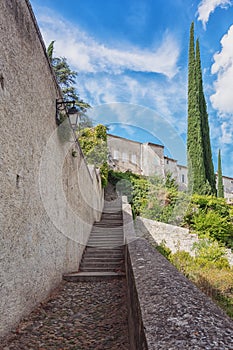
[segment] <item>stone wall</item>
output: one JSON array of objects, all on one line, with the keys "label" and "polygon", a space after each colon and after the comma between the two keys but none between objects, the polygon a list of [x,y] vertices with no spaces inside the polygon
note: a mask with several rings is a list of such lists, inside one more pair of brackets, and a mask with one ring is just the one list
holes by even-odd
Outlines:
[{"label": "stone wall", "polygon": [[233,324],[231,319],[206,296],[191,282],[186,278],[143,238],[138,238],[134,231],[132,217],[129,206],[125,201],[123,207],[124,230],[125,236],[127,262],[126,265],[126,271],[128,286],[129,324],[130,350],[152,350],[183,349],[222,349],[229,350],[233,348]]},{"label": "stone wall", "polygon": [[150,235],[156,243],[160,245],[163,241],[167,247],[174,253],[178,250],[183,250],[188,252],[192,255],[194,254],[192,249],[193,243],[198,242],[198,236],[195,234],[191,234],[188,229],[148,219],[141,217],[137,217],[135,221],[135,228],[137,236],[147,238],[147,240]]},{"label": "stone wall", "polygon": [[[0,66],[0,118],[1,122],[0,145],[0,197],[0,311],[1,315],[0,328],[1,337],[37,304],[47,297],[49,293],[61,280],[63,273],[77,270],[82,253],[90,232],[93,221],[99,219],[103,204],[103,195],[99,175],[92,169],[88,169],[79,146],[68,124],[69,133],[68,138],[64,138],[64,125],[58,129],[55,122],[56,106],[56,98],[62,97],[47,57],[44,45],[29,3],[25,0],[1,0],[0,5],[0,45],[1,49]],[[71,155],[75,148],[76,156]]]},{"label": "stone wall", "polygon": [[[159,244],[163,243],[174,253],[179,250],[183,250],[189,253],[193,256],[195,255],[193,248],[194,243],[198,242],[198,235],[196,234],[190,233],[188,229],[177,226],[164,223],[153,220],[148,219],[141,217],[137,217],[135,221],[134,226],[137,237],[142,237],[147,239],[150,243],[154,243]],[[233,254],[231,251],[231,249],[225,248],[225,255],[229,262],[230,266],[233,266]]]}]

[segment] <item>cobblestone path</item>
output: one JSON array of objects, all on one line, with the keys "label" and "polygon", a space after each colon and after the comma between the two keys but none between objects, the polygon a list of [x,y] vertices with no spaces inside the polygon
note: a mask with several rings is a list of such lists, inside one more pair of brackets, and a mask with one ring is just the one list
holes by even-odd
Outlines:
[{"label": "cobblestone path", "polygon": [[128,336],[126,293],[126,280],[124,278],[101,281],[71,283],[73,282],[63,282],[60,289],[51,295],[48,301],[35,310],[26,318],[21,322],[16,331],[12,332],[10,337],[6,342],[1,344],[0,348],[4,350],[48,350],[64,350],[68,349],[77,350],[103,350],[107,349],[116,350],[122,350],[129,349]]}]

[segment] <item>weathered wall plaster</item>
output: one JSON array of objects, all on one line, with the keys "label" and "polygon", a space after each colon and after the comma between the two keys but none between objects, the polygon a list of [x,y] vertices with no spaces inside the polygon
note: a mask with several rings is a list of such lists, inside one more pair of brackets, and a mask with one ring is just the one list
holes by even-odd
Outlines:
[{"label": "weathered wall plaster", "polygon": [[[69,142],[61,139],[61,133],[55,124],[56,99],[61,96],[46,54],[44,45],[29,3],[25,0],[1,0],[0,5],[0,45],[1,49],[0,66],[0,119],[1,123],[0,148],[0,275],[0,335],[3,335],[37,304],[45,298],[54,287],[61,281],[62,273],[77,269],[84,247],[89,235],[93,221],[99,218],[103,203],[103,195],[99,176],[93,171],[89,171],[79,147],[71,132]],[[72,148],[77,149],[77,157],[72,156]]]}]

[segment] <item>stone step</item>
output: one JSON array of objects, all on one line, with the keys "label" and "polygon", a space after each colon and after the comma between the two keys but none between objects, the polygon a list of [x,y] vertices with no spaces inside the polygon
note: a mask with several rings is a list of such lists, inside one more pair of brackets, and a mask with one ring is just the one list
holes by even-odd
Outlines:
[{"label": "stone step", "polygon": [[107,255],[109,256],[116,255],[120,255],[124,254],[122,246],[118,246],[111,249],[107,248],[92,247],[88,247],[88,245],[85,250],[85,254],[94,254],[103,256]]},{"label": "stone step", "polygon": [[118,242],[122,244],[123,244],[123,237],[108,237],[102,236],[104,237],[93,237],[88,240],[87,245],[94,242],[94,243],[97,242],[107,242],[111,243]]},{"label": "stone step", "polygon": [[116,237],[123,238],[123,232],[107,232],[102,231],[98,232],[92,232],[89,239],[92,238],[98,237],[97,238],[102,236],[107,238]]},{"label": "stone step", "polygon": [[125,271],[124,260],[124,239],[121,201],[119,200],[113,203],[105,205],[100,221],[94,223],[91,233],[80,264],[78,272],[73,272],[68,274],[64,274],[63,278],[68,281],[78,282],[79,281],[88,281],[118,278],[125,276],[124,269]]},{"label": "stone step", "polygon": [[110,250],[115,248],[122,247],[119,245],[115,245],[111,244],[109,247],[109,245],[107,246],[99,245],[101,246],[93,245],[88,246],[88,248],[93,248],[104,249],[108,249]]},{"label": "stone step", "polygon": [[104,207],[102,213],[103,214],[108,213],[113,214],[117,214],[121,215],[122,213],[122,211],[120,207],[118,206],[113,207],[113,206],[111,207]]},{"label": "stone step", "polygon": [[123,225],[115,225],[105,224],[103,225],[97,225],[92,227],[92,231],[98,231],[102,230],[107,231],[107,230],[112,231],[122,231],[123,229]]},{"label": "stone step", "polygon": [[95,226],[93,227],[91,232],[114,232],[118,233],[119,232],[123,232],[123,227],[122,225],[116,226],[107,225],[104,225],[100,226]]},{"label": "stone step", "polygon": [[90,237],[101,236],[111,237],[113,236],[120,237],[122,236],[123,238],[123,232],[122,230],[118,232],[117,231],[113,231],[99,230],[101,231],[97,231],[91,232]]},{"label": "stone step", "polygon": [[[102,212],[101,217],[101,219],[104,219],[109,220],[110,218],[115,219],[121,219],[122,221],[123,217],[122,212],[120,211],[116,211],[114,212]],[[100,222],[98,221],[100,220],[96,221],[96,222]]]},{"label": "stone step", "polygon": [[102,249],[114,249],[115,247],[119,247],[123,246],[123,243],[110,243],[112,244],[108,243],[109,244],[105,243],[93,243],[89,244],[89,242],[87,246],[90,247]]},{"label": "stone step", "polygon": [[91,232],[90,237],[103,235],[108,237],[115,236],[123,237],[123,233],[122,229],[121,231],[115,231],[105,230],[101,230],[97,231],[95,230]]},{"label": "stone step", "polygon": [[85,260],[90,261],[115,261],[116,258],[119,262],[120,261],[124,259],[123,255],[92,255],[94,256],[90,255],[84,255],[82,259],[83,262]]},{"label": "stone step", "polygon": [[116,209],[121,210],[122,205],[119,201],[119,203],[111,203],[111,206],[108,202],[108,205],[104,205],[103,210],[112,210]]},{"label": "stone step", "polygon": [[113,209],[113,208],[106,209],[108,208],[104,208],[104,209],[101,215],[103,216],[104,215],[109,215],[116,216],[114,215],[122,216],[122,212],[121,209],[117,208]]},{"label": "stone step", "polygon": [[119,241],[123,241],[123,235],[94,235],[89,238],[88,243],[91,241],[95,240],[102,241],[115,241],[115,240]]},{"label": "stone step", "polygon": [[105,239],[107,238],[99,239],[95,238],[94,240],[94,238],[92,239],[87,242],[87,246],[89,246],[95,244],[105,244],[107,245],[112,244],[123,245],[123,240],[121,239]]},{"label": "stone step", "polygon": [[97,230],[97,231],[100,230],[107,230],[118,231],[122,231],[123,227],[121,224],[121,226],[117,225],[119,226],[113,226],[113,224],[110,228],[110,225],[106,224],[107,225],[100,226],[96,225],[98,226],[94,226],[92,227],[92,231]]},{"label": "stone step", "polygon": [[109,238],[108,239],[104,238],[104,239],[93,238],[87,242],[87,246],[89,246],[89,245],[97,243],[98,244],[106,244],[104,245],[112,244],[116,244],[114,243],[118,244],[123,245],[123,239],[121,238],[114,239],[113,237],[113,239]]},{"label": "stone step", "polygon": [[107,244],[99,243],[91,243],[87,245],[89,246],[87,247],[100,248],[112,248],[112,249],[114,248],[122,245],[121,243],[117,244],[119,243],[111,243],[110,245],[110,242],[107,246]]},{"label": "stone step", "polygon": [[110,228],[106,226],[107,227],[93,227],[92,232],[91,230],[91,234],[98,233],[117,233],[115,234],[123,233],[123,231],[122,227],[114,227]]},{"label": "stone step", "polygon": [[105,263],[112,262],[118,263],[123,261],[123,254],[121,257],[120,255],[117,257],[96,257],[88,256],[84,255],[82,262],[84,262],[84,261],[88,263],[90,262],[91,263],[97,263],[101,262]]},{"label": "stone step", "polygon": [[107,272],[111,272],[109,271],[116,272],[123,272],[123,265],[121,266],[105,266],[97,267],[92,266],[82,267],[82,269],[80,265],[80,270],[78,271],[82,272],[86,271],[93,272],[102,272],[100,271]]},{"label": "stone step", "polygon": [[101,222],[97,224],[94,224],[93,228],[98,227],[107,227],[111,228],[114,227],[112,228],[117,227],[115,228],[123,227],[123,223],[121,221],[117,222],[113,222],[111,220],[108,224],[108,222]]},{"label": "stone step", "polygon": [[100,221],[99,221],[95,223],[103,222],[101,221],[106,222],[111,222],[109,221],[113,220],[117,222],[121,222],[123,221],[121,216],[110,216],[106,214],[106,216],[102,216]]},{"label": "stone step", "polygon": [[103,211],[104,212],[117,212],[115,211],[121,212],[121,206],[119,203],[118,205],[104,206]]},{"label": "stone step", "polygon": [[107,271],[103,272],[75,272],[71,273],[63,274],[63,279],[70,282],[92,281],[100,281],[108,279],[113,279],[125,277],[125,273],[119,272],[111,272]]},{"label": "stone step", "polygon": [[103,220],[111,220],[109,219],[118,220],[122,220],[123,218],[122,213],[120,212],[110,213],[104,212],[106,213],[102,213],[101,218]]},{"label": "stone step", "polygon": [[114,262],[118,263],[124,261],[124,257],[122,256],[113,257],[109,256],[110,257],[96,256],[84,256],[81,261],[81,263],[88,262],[96,262],[94,263],[103,262],[105,263],[110,262]]},{"label": "stone step", "polygon": [[108,221],[107,219],[103,219],[105,220],[102,220],[99,222],[95,224],[94,223],[94,228],[95,226],[104,225],[110,225],[112,226],[117,225],[115,226],[123,225],[123,224],[122,220],[118,219],[113,221],[114,220],[110,220]]},{"label": "stone step", "polygon": [[117,232],[102,231],[98,232],[92,232],[89,238],[89,239],[104,236],[102,237],[111,238],[118,238],[118,236],[121,240],[122,239],[124,235],[123,236],[123,232]]},{"label": "stone step", "polygon": [[86,261],[86,259],[84,259],[84,260],[80,265],[80,271],[82,271],[87,268],[94,269],[94,270],[96,269],[100,270],[108,268],[108,269],[112,270],[121,269],[123,266],[123,262],[122,260],[118,262],[111,261],[105,262],[94,262]]},{"label": "stone step", "polygon": [[108,233],[123,233],[123,226],[117,226],[119,227],[113,226],[112,227],[106,226],[101,226],[103,227],[97,226],[99,227],[93,227],[91,233],[99,233],[101,232],[106,233],[110,232]]},{"label": "stone step", "polygon": [[116,217],[114,216],[122,217],[122,213],[121,210],[115,209],[117,210],[104,210],[101,215],[101,217]]},{"label": "stone step", "polygon": [[97,237],[101,236],[108,237],[118,237],[122,238],[124,236],[123,233],[124,232],[116,232],[104,231],[100,231],[98,232],[92,232],[90,236],[90,238],[93,237]]},{"label": "stone step", "polygon": [[85,253],[89,252],[92,253],[106,254],[122,254],[125,252],[123,251],[124,247],[122,246],[120,247],[116,247],[112,249],[104,248],[96,248],[88,247],[85,249]]},{"label": "stone step", "polygon": [[121,210],[122,204],[123,203],[119,201],[119,202],[110,203],[109,201],[109,203],[105,203],[103,209],[107,209],[118,208]]},{"label": "stone step", "polygon": [[82,258],[81,262],[87,261],[94,262],[117,262],[125,260],[123,259],[124,257],[122,253],[122,255],[114,256],[108,256],[101,255],[103,256],[96,255],[98,256],[86,255],[84,254]]},{"label": "stone step", "polygon": [[120,259],[120,261],[123,257],[123,254],[121,253],[112,253],[108,254],[98,253],[89,253],[87,251],[83,257],[84,259],[84,257],[88,259],[90,258],[95,259],[102,259],[100,260],[107,259]]},{"label": "stone step", "polygon": [[111,222],[109,221],[113,220],[117,222],[121,222],[123,221],[122,218],[123,217],[115,216],[110,216],[106,215],[106,217],[102,216],[100,221],[96,222],[98,223],[103,221],[104,222]]},{"label": "stone step", "polygon": [[121,217],[114,217],[116,216],[112,217],[106,216],[106,218],[102,217],[100,221],[95,222],[94,225],[102,222],[106,222],[108,223],[112,221],[118,223],[123,221]]},{"label": "stone step", "polygon": [[114,222],[111,220],[109,220],[109,222],[106,220],[102,220],[104,221],[101,221],[93,225],[93,227],[99,227],[101,224],[101,226],[103,225],[107,225],[105,226],[109,225],[114,226],[114,224],[117,228],[119,225],[123,226],[123,224],[122,220],[117,220]]},{"label": "stone step", "polygon": [[112,232],[106,231],[108,232],[102,231],[98,232],[92,232],[90,236],[90,238],[93,237],[102,237],[100,236],[109,237],[118,237],[122,238],[124,236],[123,232]]},{"label": "stone step", "polygon": [[89,247],[93,246],[96,247],[103,247],[108,246],[106,247],[113,246],[121,246],[123,245],[122,241],[90,241],[92,242],[88,242],[87,245]]}]

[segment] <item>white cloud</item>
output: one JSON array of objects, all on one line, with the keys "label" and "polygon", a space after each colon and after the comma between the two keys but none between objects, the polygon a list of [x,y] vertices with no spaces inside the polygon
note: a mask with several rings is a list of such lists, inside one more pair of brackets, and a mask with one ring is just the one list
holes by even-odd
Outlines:
[{"label": "white cloud", "polygon": [[215,93],[210,97],[213,107],[218,110],[222,114],[229,113],[233,113],[233,100],[232,96],[233,86],[233,44],[232,46],[233,38],[233,25],[229,29],[227,34],[222,37],[221,42],[222,50],[214,55],[214,63],[211,69],[212,74],[216,74],[217,78],[214,83],[214,87]]},{"label": "white cloud", "polygon": [[[175,39],[171,34],[165,33],[162,41],[159,47],[148,49],[143,49],[135,46],[131,46],[123,47],[121,50],[117,48],[111,47],[99,42],[95,39],[80,29],[62,19],[55,18],[55,15],[39,15],[39,21],[42,34],[47,45],[53,40],[56,40],[55,47],[57,56],[65,56],[73,67],[80,72],[88,72],[93,73],[102,72],[114,74],[119,74],[127,70],[139,72],[145,72],[160,73],[170,78],[178,72],[177,63],[180,51],[177,43]],[[119,42],[117,46],[119,47]]]},{"label": "white cloud", "polygon": [[202,22],[204,28],[206,28],[206,23],[208,22],[210,15],[210,14],[214,12],[216,8],[220,6],[222,8],[227,8],[232,5],[232,0],[202,0],[200,4],[198,6],[198,20]]},{"label": "white cloud", "polygon": [[[132,125],[136,123],[142,127],[147,127],[151,132],[152,122],[155,128],[160,126],[162,119],[174,126],[179,134],[186,134],[186,72],[178,70],[177,63],[179,52],[179,47],[174,37],[166,31],[159,45],[151,50],[127,45],[117,42],[115,47],[101,43],[79,28],[67,23],[63,19],[59,19],[47,12],[47,16],[37,15],[44,39],[47,45],[55,39],[55,56],[65,56],[72,68],[79,72],[78,81],[78,92],[82,99],[88,101],[94,108],[89,112],[100,111],[99,120],[95,118],[97,122],[110,123],[108,112],[102,108],[100,110],[96,107],[111,103],[122,103],[140,105],[140,116],[135,113],[130,113],[126,110],[121,110],[116,119],[112,118],[111,122],[119,122]],[[154,110],[153,115],[157,112],[157,120],[151,120],[152,115],[145,115],[142,120],[141,111],[144,105]],[[162,75],[140,74],[145,72],[154,73],[159,73]],[[167,133],[165,126],[161,132]]]},{"label": "white cloud", "polygon": [[[181,133],[186,133],[186,90],[184,87],[186,83],[182,77],[177,77],[169,82],[169,85],[166,82],[158,81],[148,78],[147,79],[138,77],[136,79],[128,75],[120,76],[106,76],[99,79],[98,77],[82,77],[80,74],[80,87],[81,85],[80,95],[85,99],[91,96],[91,105],[94,106],[104,104],[110,104],[116,102],[129,103],[135,105],[148,106],[158,112],[159,116],[172,124]],[[133,123],[135,120],[128,120],[124,115],[124,122]]]},{"label": "white cloud", "polygon": [[232,145],[233,141],[233,125],[229,125],[227,122],[223,122],[221,125],[221,130],[222,134],[221,136],[221,140],[220,140],[222,144],[228,144]]}]

